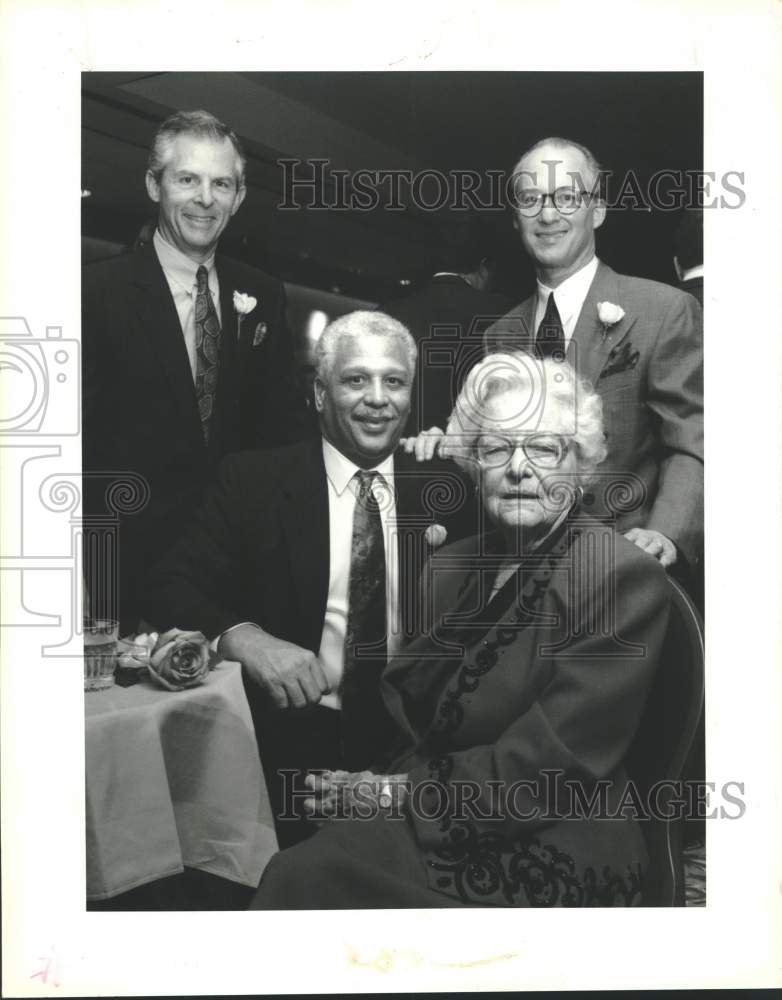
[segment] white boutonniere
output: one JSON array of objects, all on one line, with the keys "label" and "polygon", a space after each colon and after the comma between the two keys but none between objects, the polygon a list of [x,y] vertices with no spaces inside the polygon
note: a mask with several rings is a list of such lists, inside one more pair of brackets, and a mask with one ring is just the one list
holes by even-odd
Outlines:
[{"label": "white boutonniere", "polygon": [[603,327],[603,332],[602,336],[604,340],[609,328],[619,322],[625,315],[625,310],[618,305],[605,301],[597,303],[598,317]]},{"label": "white boutonniere", "polygon": [[233,303],[235,311],[237,315],[237,338],[241,333],[241,326],[243,318],[255,309],[257,305],[257,298],[235,290],[233,293]]}]

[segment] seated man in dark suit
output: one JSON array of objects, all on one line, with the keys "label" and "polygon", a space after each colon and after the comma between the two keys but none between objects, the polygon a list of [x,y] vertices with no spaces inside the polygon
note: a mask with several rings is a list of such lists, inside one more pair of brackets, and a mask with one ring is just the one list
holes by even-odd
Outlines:
[{"label": "seated man in dark suit", "polygon": [[[416,591],[433,526],[449,513],[435,506],[444,503],[453,511],[467,494],[459,475],[444,462],[435,484],[430,471],[396,450],[408,416],[416,362],[416,345],[404,326],[379,312],[355,312],[335,320],[323,333],[316,350],[315,402],[322,433],[317,439],[282,449],[233,455],[223,462],[219,481],[179,542],[157,570],[149,590],[145,617],[157,627],[199,628],[211,639],[219,636],[218,655],[242,663],[275,813],[291,815],[293,794],[292,770],[304,797],[303,779],[307,770],[328,768],[362,769],[386,750],[392,727],[380,694],[379,679],[388,657],[407,637],[420,631]],[[303,822],[278,822],[280,844],[294,843],[308,833]]]},{"label": "seated man in dark suit", "polygon": [[222,233],[245,199],[245,156],[234,132],[206,111],[177,112],[158,127],[151,150],[146,180],[148,195],[159,211],[152,239],[126,254],[85,267],[82,294],[83,420],[83,466],[85,477],[85,523],[105,517],[107,489],[124,474],[133,473],[139,486],[138,512],[120,522],[118,578],[113,563],[84,551],[93,614],[120,618],[123,632],[136,629],[145,573],[197,502],[223,456],[240,448],[269,447],[297,440],[304,434],[304,407],[294,388],[292,347],[286,323],[284,289],[276,279],[216,253]]}]

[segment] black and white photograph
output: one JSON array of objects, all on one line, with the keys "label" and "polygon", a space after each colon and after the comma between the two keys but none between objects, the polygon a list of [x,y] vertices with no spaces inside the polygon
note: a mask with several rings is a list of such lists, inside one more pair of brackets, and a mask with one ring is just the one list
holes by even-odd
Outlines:
[{"label": "black and white photograph", "polygon": [[[760,133],[765,153],[737,139],[758,134],[726,105],[741,98],[717,56],[730,37],[726,21],[698,55],[622,60],[613,35],[614,58],[513,57],[458,56],[446,22],[433,18],[414,52],[398,60],[353,53],[349,26],[331,25],[349,58],[254,58],[239,40],[240,58],[167,59],[156,37],[150,52],[65,60],[67,145],[42,144],[31,159],[63,155],[54,197],[8,199],[9,235],[24,207],[25,263],[4,260],[2,327],[3,562],[4,720],[4,796],[21,812],[48,816],[48,836],[32,849],[33,891],[3,873],[8,949],[14,953],[9,996],[347,992],[773,985],[780,874],[776,849],[778,758],[778,547],[776,478],[779,353],[772,288],[779,233],[751,243],[764,190],[778,204],[779,128]],[[540,23],[529,8],[496,7],[515,32],[572,46],[584,11]],[[29,112],[15,105],[10,128],[40,134],[36,73],[17,53],[6,76],[28,81]],[[751,944],[708,965],[702,953],[751,915]],[[39,302],[22,300],[45,261],[65,268]],[[24,786],[18,763],[45,690],[47,703]],[[101,39],[131,23],[107,11],[91,25]],[[760,277],[755,292],[736,273],[741,247]],[[615,969],[593,967],[605,946],[623,955]],[[668,956],[650,971],[646,949],[655,937]],[[744,352],[734,322],[763,331]],[[403,44],[398,23],[378,52]]]},{"label": "black and white photograph", "polygon": [[[705,903],[703,712],[703,80],[698,74],[617,74],[351,73],[83,75],[83,244],[82,387],[85,577],[97,656],[86,646],[87,899],[112,908],[249,905],[265,908],[684,905]],[[242,731],[230,732],[224,716],[249,717],[265,780]],[[515,131],[500,125],[523,98],[540,110]],[[118,622],[119,657],[106,653],[105,622]],[[725,176],[721,198],[741,203],[739,178]],[[227,122],[232,110],[246,122],[241,138]],[[188,868],[210,876],[189,888]],[[116,532],[108,520],[119,496]]]}]

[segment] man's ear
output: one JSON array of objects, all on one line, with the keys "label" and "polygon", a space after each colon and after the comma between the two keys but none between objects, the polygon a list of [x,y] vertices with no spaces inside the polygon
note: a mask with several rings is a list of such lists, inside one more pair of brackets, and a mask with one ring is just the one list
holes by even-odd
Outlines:
[{"label": "man's ear", "polygon": [[231,216],[235,215],[245,198],[246,194],[246,187],[243,182],[242,185],[238,188],[234,203],[231,212]]},{"label": "man's ear", "polygon": [[313,382],[313,392],[316,411],[319,413],[323,411],[323,404],[325,393],[325,386],[320,377],[316,375]]},{"label": "man's ear", "polygon": [[593,229],[599,228],[605,220],[607,212],[606,202],[601,198],[597,198],[593,208]]},{"label": "man's ear", "polygon": [[154,203],[159,203],[160,199],[160,187],[157,180],[151,170],[148,170],[145,177],[146,189],[149,197]]}]

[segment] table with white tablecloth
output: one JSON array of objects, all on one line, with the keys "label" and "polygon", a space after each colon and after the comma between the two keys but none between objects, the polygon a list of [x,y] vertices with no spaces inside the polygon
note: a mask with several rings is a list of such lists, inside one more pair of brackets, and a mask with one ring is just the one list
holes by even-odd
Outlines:
[{"label": "table with white tablecloth", "polygon": [[218,662],[202,686],[174,693],[155,687],[149,679],[128,688],[116,686],[100,692],[85,692],[87,899],[102,900],[192,867],[246,886],[255,886],[278,844],[239,663]]}]

